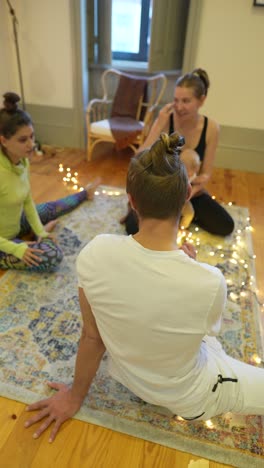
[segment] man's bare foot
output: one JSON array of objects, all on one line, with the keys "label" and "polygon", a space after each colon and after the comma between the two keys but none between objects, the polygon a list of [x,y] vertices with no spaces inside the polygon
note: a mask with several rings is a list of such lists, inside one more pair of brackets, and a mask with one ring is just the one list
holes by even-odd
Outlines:
[{"label": "man's bare foot", "polygon": [[97,187],[100,185],[101,181],[101,177],[98,177],[84,187],[87,193],[87,199],[89,200],[93,200],[94,196],[94,193]]},{"label": "man's bare foot", "polygon": [[51,221],[47,223],[44,227],[45,227],[45,231],[48,232],[52,232],[58,222],[58,219]]}]

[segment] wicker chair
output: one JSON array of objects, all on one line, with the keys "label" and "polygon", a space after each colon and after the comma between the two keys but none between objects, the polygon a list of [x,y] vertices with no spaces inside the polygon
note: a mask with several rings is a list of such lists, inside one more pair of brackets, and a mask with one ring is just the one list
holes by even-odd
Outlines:
[{"label": "wicker chair", "polygon": [[[102,74],[101,81],[103,92],[103,99],[94,99],[89,102],[86,113],[87,133],[87,160],[91,160],[94,147],[101,142],[110,142],[116,144],[117,149],[122,148],[118,144],[117,135],[114,131],[112,125],[114,120],[112,112],[118,101],[119,108],[124,102],[124,107],[133,107],[134,111],[134,116],[129,116],[129,110],[127,114],[125,109],[119,109],[118,118],[118,123],[122,128],[123,135],[127,134],[127,138],[123,139],[122,143],[122,147],[131,147],[135,153],[138,147],[143,143],[149,131],[154,119],[154,112],[158,105],[165,90],[167,79],[163,73],[148,77],[130,75],[114,69],[108,69]],[[145,81],[145,85],[144,92],[139,89],[137,81],[140,82]],[[124,90],[124,84],[120,89],[120,83],[128,84],[128,90]],[[131,122],[137,126],[134,132],[131,129]],[[136,103],[135,99],[139,100]]]}]

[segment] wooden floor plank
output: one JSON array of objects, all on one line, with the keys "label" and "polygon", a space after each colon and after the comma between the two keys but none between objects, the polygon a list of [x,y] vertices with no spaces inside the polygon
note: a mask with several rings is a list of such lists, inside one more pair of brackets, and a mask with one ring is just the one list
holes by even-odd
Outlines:
[{"label": "wooden floor plank", "polygon": [[[10,435],[14,431],[15,433],[17,427],[20,415],[23,413],[25,405],[2,397],[0,397],[0,449],[5,446]],[[0,462],[1,467],[1,461]],[[1,456],[0,459],[1,460]]]}]

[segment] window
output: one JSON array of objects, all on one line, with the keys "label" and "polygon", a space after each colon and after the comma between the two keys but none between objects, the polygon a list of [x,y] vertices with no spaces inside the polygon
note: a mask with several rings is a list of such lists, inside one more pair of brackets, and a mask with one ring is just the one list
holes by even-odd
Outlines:
[{"label": "window", "polygon": [[181,69],[182,65],[186,30],[189,6],[189,0],[106,0],[87,0],[88,48],[88,56],[89,64],[97,64],[107,66],[130,67],[133,62],[141,68],[153,72]]},{"label": "window", "polygon": [[152,0],[112,0],[112,42],[111,46],[112,52],[112,58],[115,60],[124,60],[148,62],[150,35],[152,12]]}]

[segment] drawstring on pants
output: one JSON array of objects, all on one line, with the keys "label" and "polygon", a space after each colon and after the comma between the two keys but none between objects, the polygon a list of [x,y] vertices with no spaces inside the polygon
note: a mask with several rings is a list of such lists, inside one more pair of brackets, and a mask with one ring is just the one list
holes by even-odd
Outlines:
[{"label": "drawstring on pants", "polygon": [[230,381],[233,382],[238,382],[238,379],[228,378],[222,378],[224,377],[220,374],[218,374],[218,379],[215,385],[214,386],[213,385],[212,392],[215,392],[219,383],[222,384],[224,382]]}]

